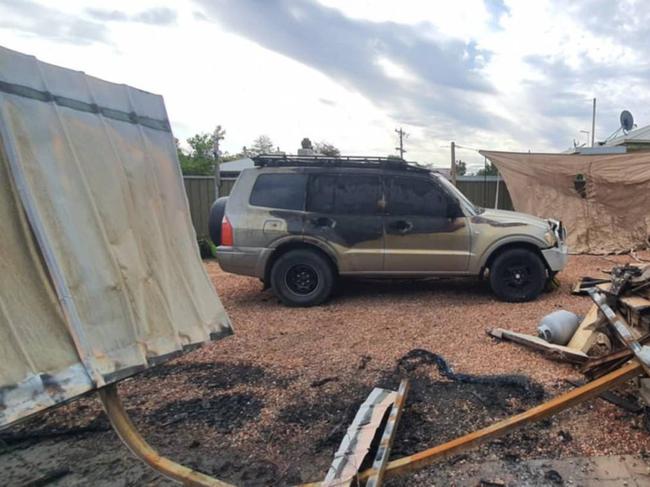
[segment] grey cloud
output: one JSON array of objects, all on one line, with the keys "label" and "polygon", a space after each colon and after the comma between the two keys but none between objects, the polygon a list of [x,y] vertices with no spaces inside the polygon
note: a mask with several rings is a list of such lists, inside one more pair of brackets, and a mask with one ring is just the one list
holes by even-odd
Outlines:
[{"label": "grey cloud", "polygon": [[[578,66],[572,66],[562,60],[530,55],[525,61],[543,75],[543,80],[530,81],[526,83],[529,103],[532,110],[539,118],[546,121],[541,132],[542,137],[556,145],[561,144],[567,146],[573,136],[577,136],[578,130],[591,130],[591,97],[595,95],[598,99],[597,139],[602,140],[618,127],[618,115],[622,109],[627,108],[642,114],[650,99],[644,92],[639,93],[635,88],[645,86],[650,78],[650,64],[644,64],[623,68],[616,64],[601,62],[587,61]],[[618,85],[629,89],[612,92],[611,85]]]},{"label": "grey cloud", "polygon": [[124,12],[116,10],[106,10],[94,8],[89,8],[85,10],[90,16],[98,20],[103,21],[126,21],[130,18]]},{"label": "grey cloud", "polygon": [[155,25],[170,25],[176,22],[177,15],[175,11],[170,9],[160,7],[162,8],[152,8],[139,13],[133,16],[133,20],[139,22]]},{"label": "grey cloud", "polygon": [[136,22],[154,25],[170,25],[175,23],[177,18],[177,13],[172,9],[161,7],[144,10],[133,15],[129,15],[123,11],[92,8],[86,9],[86,13],[95,19],[107,22]]},{"label": "grey cloud", "polygon": [[0,27],[5,27],[33,35],[58,41],[79,44],[89,44],[95,42],[107,42],[107,30],[102,24],[66,14],[29,0],[0,0],[0,6],[8,11],[9,15],[0,20]]},{"label": "grey cloud", "polygon": [[323,104],[329,106],[335,106],[337,105],[335,101],[329,99],[323,98],[319,98],[318,101]]},{"label": "grey cloud", "polygon": [[[484,62],[490,57],[490,53],[477,47],[474,42],[448,41],[436,41],[420,33],[419,29],[391,22],[379,23],[347,18],[336,10],[305,0],[241,1],[225,0],[219,1],[197,0],[209,17],[215,19],[222,27],[245,37],[265,47],[319,70],[338,82],[361,93],[389,111],[394,117],[402,122],[422,126],[448,119],[466,126],[483,128],[495,125],[495,117],[480,109],[479,97],[494,92],[493,87],[479,74]],[[376,61],[383,57],[403,67],[423,82],[415,83],[389,77]],[[278,73],[267,73],[272,77]]]},{"label": "grey cloud", "polygon": [[591,0],[587,1],[571,2],[567,6],[574,19],[583,25],[589,30],[596,32],[602,36],[606,36],[624,45],[642,49],[647,52],[648,48],[648,39],[650,39],[650,10],[646,1],[632,2],[625,2],[605,0]]}]

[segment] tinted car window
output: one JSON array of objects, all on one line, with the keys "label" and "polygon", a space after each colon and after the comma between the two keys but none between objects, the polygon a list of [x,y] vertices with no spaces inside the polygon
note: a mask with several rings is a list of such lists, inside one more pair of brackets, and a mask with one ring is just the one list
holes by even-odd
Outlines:
[{"label": "tinted car window", "polygon": [[389,215],[415,215],[420,216],[443,217],[447,216],[448,197],[437,184],[430,180],[413,178],[390,177],[386,178],[387,194],[387,206]]},{"label": "tinted car window", "polygon": [[315,174],[310,177],[307,208],[310,211],[324,213],[333,213],[335,197],[336,175],[326,174]]},{"label": "tinted car window", "polygon": [[300,210],[304,209],[307,176],[303,174],[283,174],[264,174],[257,177],[250,199],[251,205],[281,209]]},{"label": "tinted car window", "polygon": [[382,190],[380,176],[353,174],[342,174],[338,176],[335,191],[334,211],[338,214],[354,214],[363,215],[376,214],[379,212],[378,203],[382,196]]}]

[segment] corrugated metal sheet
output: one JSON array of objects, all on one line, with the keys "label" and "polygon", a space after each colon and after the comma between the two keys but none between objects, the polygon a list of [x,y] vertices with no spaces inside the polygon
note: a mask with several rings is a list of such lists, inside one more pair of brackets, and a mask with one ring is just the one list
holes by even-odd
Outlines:
[{"label": "corrugated metal sheet", "polygon": [[40,62],[33,57],[0,48],[0,224],[3,237],[0,280],[0,427],[96,387],[125,377],[211,339],[231,333],[230,322],[200,261],[172,135],[162,97]]}]

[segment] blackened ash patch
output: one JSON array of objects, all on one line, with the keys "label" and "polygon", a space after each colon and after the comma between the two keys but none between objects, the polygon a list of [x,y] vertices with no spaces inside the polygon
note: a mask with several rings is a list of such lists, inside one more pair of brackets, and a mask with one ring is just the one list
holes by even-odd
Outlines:
[{"label": "blackened ash patch", "polygon": [[293,378],[284,376],[280,377],[266,371],[262,367],[244,362],[237,363],[219,362],[196,362],[192,363],[169,363],[149,370],[143,374],[146,378],[164,379],[170,376],[176,376],[201,388],[227,390],[239,385],[258,386],[285,387]]},{"label": "blackened ash patch", "polygon": [[[412,454],[479,429],[538,404],[545,397],[543,388],[526,377],[519,375],[478,376],[456,373],[443,357],[425,350],[415,349],[397,361],[396,368],[383,372],[375,386],[396,390],[402,377],[410,380],[410,389],[403,414],[399,424],[391,458]],[[297,399],[295,403],[281,411],[278,416],[278,428],[282,423],[310,429],[315,436],[317,431],[320,436],[314,447],[315,453],[322,454],[336,449],[361,404],[373,388],[362,383],[361,377],[359,381],[331,383],[329,389],[306,401]],[[517,458],[544,448],[544,430],[551,423],[538,423],[488,444],[486,448],[507,457]],[[443,376],[444,380],[435,380],[436,372]],[[548,451],[551,456],[555,453]]]},{"label": "blackened ash patch", "polygon": [[249,394],[224,394],[209,398],[195,398],[170,402],[143,417],[146,422],[164,426],[176,423],[198,423],[213,427],[222,432],[228,432],[241,427],[246,423],[258,417],[263,406],[263,401]]},{"label": "blackened ash patch", "polygon": [[452,381],[457,382],[470,384],[489,385],[501,386],[507,388],[520,389],[523,394],[530,397],[532,400],[541,401],[544,397],[544,390],[540,385],[535,383],[525,376],[513,374],[506,374],[487,376],[480,376],[468,374],[455,373],[451,367],[442,356],[423,349],[413,349],[398,360],[397,365],[397,370],[402,369],[406,371],[413,371],[422,365],[435,365],[442,376]]}]

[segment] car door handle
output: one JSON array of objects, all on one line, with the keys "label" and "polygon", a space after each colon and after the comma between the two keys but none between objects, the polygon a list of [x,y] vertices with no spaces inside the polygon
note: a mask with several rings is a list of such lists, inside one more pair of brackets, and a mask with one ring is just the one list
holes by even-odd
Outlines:
[{"label": "car door handle", "polygon": [[323,228],[332,228],[335,226],[335,222],[333,219],[326,217],[318,217],[310,220],[312,224],[316,227]]},{"label": "car door handle", "polygon": [[410,221],[402,220],[397,220],[399,221],[392,222],[390,226],[391,228],[401,234],[405,234],[412,230],[413,229],[413,225]]}]

